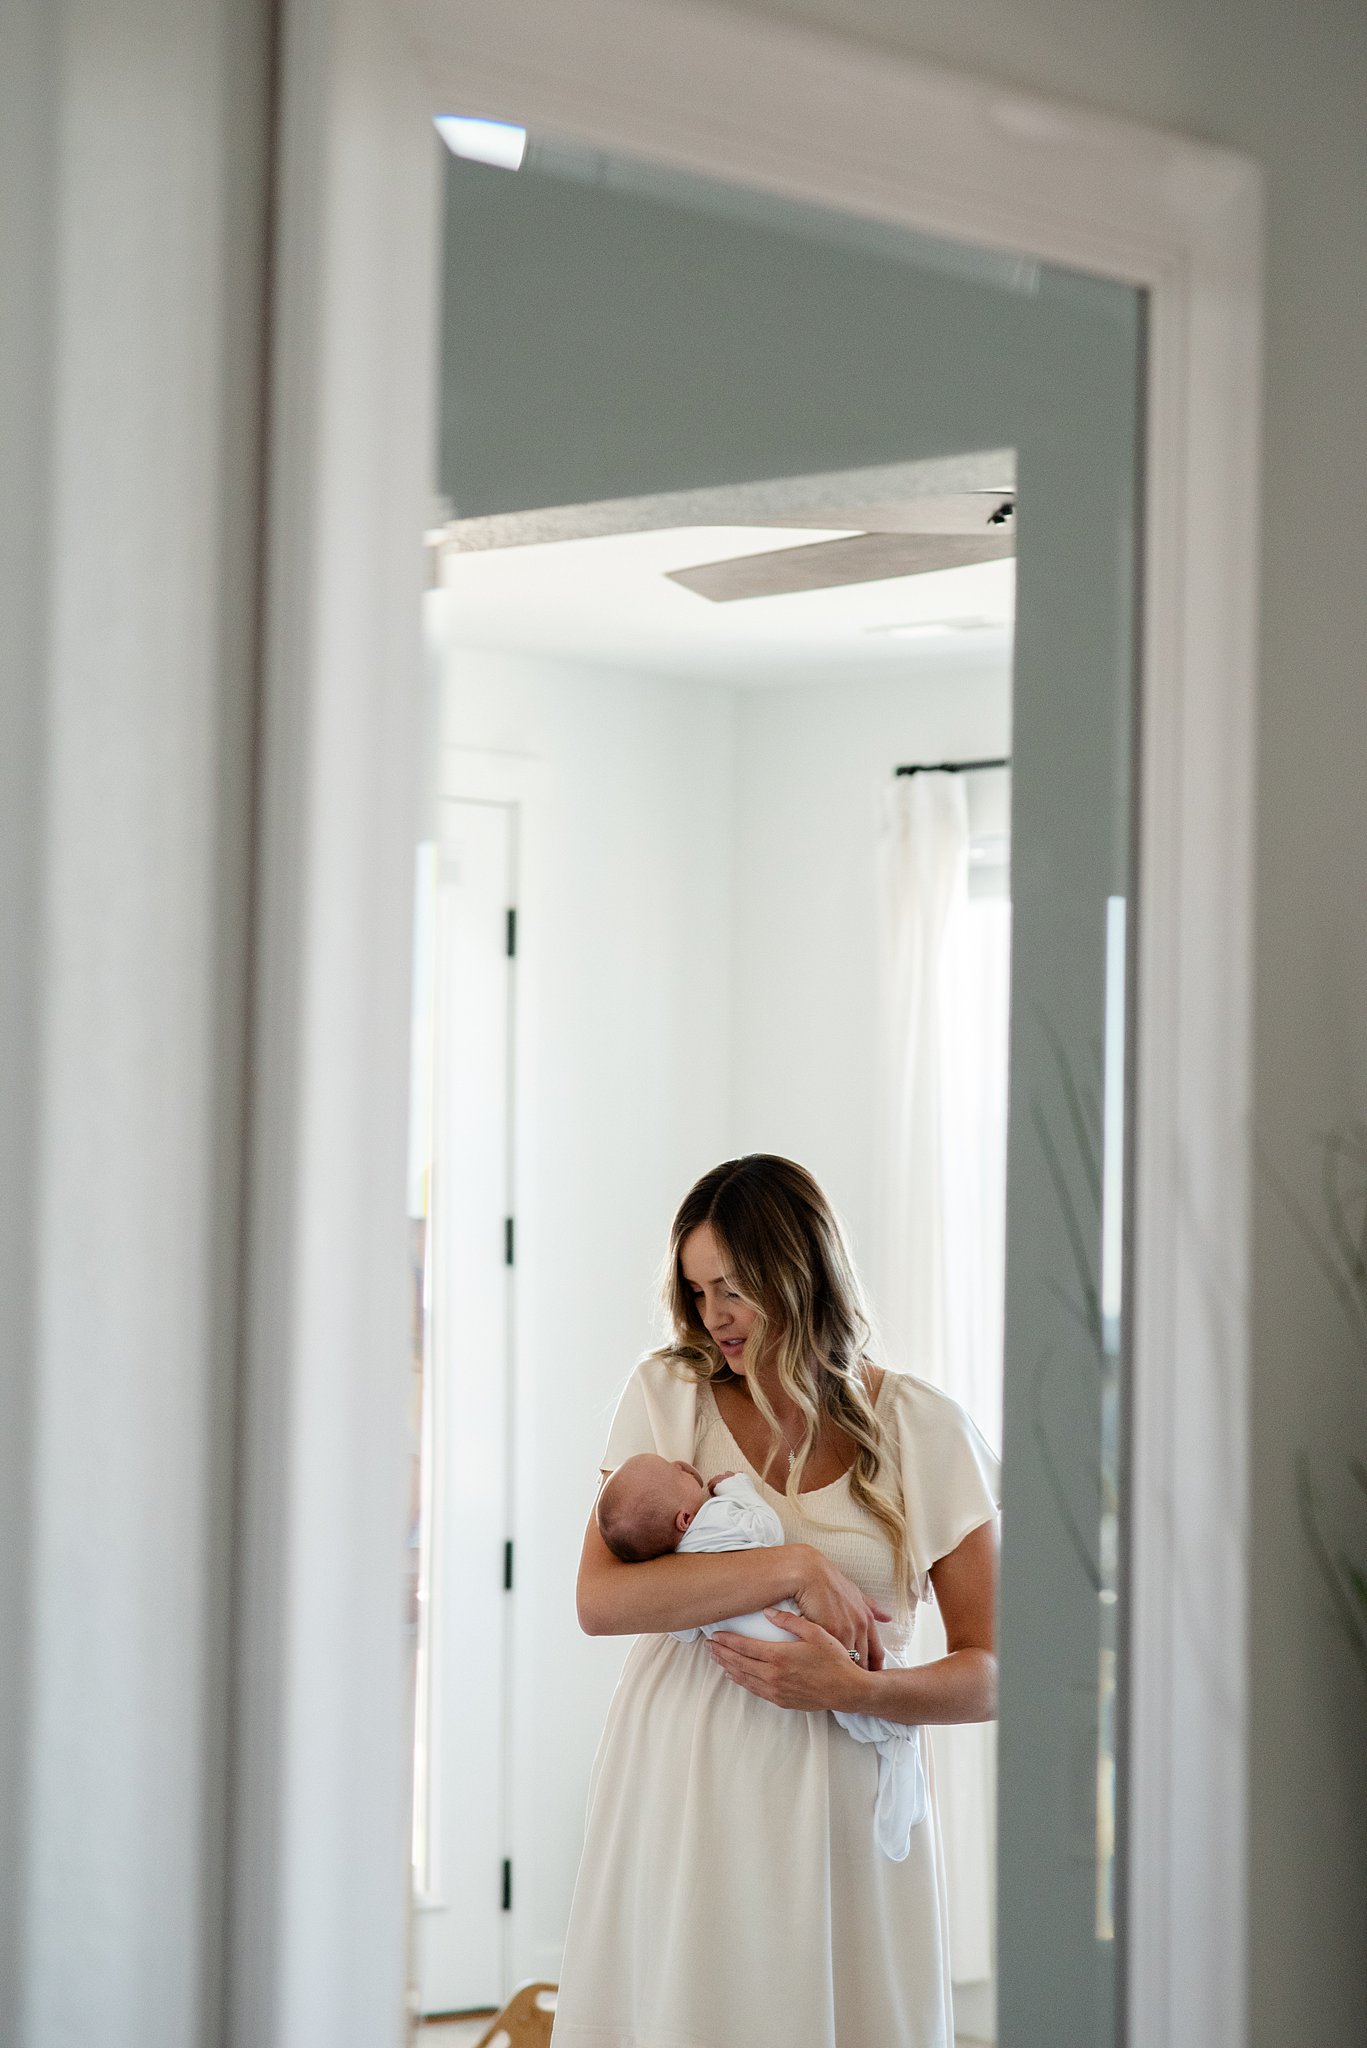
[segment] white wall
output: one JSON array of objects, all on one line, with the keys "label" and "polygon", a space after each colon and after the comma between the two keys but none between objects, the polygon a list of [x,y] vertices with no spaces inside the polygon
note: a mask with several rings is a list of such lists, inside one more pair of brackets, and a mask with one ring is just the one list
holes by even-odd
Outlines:
[{"label": "white wall", "polygon": [[516,1436],[518,1580],[514,1651],[513,1976],[555,1975],[582,1837],[587,1775],[626,1645],[582,1637],[574,1617],[574,1577],[611,1405],[631,1365],[659,1328],[654,1285],[674,1206],[698,1172],[745,1149],[784,1151],[814,1167],[865,1246],[871,1237],[877,981],[877,830],[882,796],[899,761],[992,756],[1008,750],[1010,677],[1006,658],[908,659],[906,673],[749,689],[606,672],[536,658],[449,647],[444,668],[442,741],[535,761],[519,893]]},{"label": "white wall", "polygon": [[218,2027],[223,1899],[230,1516],[259,461],[270,10],[249,0],[23,1],[4,11],[2,313],[5,632],[0,745],[0,1105],[5,1192],[0,1213],[0,1639],[0,2039],[29,2048],[89,2040],[108,2048],[186,2048]]},{"label": "white wall", "polygon": [[[1207,139],[1250,155],[1264,168],[1267,198],[1264,512],[1255,1020],[1255,1128],[1262,1151],[1310,1205],[1317,1201],[1315,1134],[1367,1111],[1367,839],[1361,830],[1367,738],[1367,580],[1361,574],[1361,534],[1367,519],[1367,396],[1362,339],[1367,317],[1367,12],[1358,0],[1202,0],[915,0],[721,0],[736,11],[785,17]],[[1303,2042],[1338,2048],[1361,2042],[1367,1987],[1367,1697],[1318,1584],[1296,1514],[1293,1459],[1305,1447],[1332,1470],[1346,1447],[1367,1441],[1367,1383],[1325,1288],[1264,1181],[1258,1190],[1253,1249],[1251,1919],[1252,2048]]]}]

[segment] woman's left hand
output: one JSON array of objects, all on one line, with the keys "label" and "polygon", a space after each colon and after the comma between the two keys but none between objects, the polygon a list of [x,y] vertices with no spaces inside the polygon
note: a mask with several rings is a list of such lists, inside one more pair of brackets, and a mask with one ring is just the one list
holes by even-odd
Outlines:
[{"label": "woman's left hand", "polygon": [[728,1631],[720,1632],[707,1644],[712,1657],[738,1685],[775,1705],[800,1710],[857,1712],[867,1710],[868,1673],[853,1661],[848,1650],[820,1625],[787,1609],[766,1610],[767,1618],[793,1637],[791,1644],[763,1641]]}]

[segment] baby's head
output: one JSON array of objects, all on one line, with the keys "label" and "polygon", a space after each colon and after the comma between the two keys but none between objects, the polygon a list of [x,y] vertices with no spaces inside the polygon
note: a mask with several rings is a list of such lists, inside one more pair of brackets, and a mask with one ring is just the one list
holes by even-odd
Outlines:
[{"label": "baby's head", "polygon": [[695,1468],[683,1461],[671,1461],[652,1453],[629,1457],[609,1478],[601,1490],[596,1511],[598,1527],[605,1543],[617,1558],[630,1562],[644,1561],[674,1550],[708,1496],[708,1490]]}]

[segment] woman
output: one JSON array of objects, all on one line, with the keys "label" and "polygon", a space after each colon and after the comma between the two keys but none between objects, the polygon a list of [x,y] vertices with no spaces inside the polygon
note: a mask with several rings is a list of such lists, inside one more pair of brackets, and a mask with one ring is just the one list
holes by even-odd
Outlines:
[{"label": "woman", "polygon": [[[688,1194],[673,1224],[667,1288],[675,1341],[640,1364],[622,1395],[602,1463],[603,1475],[643,1450],[688,1462],[705,1481],[728,1469],[748,1469],[782,1518],[783,1547],[622,1563],[589,1520],[578,1578],[579,1620],[590,1634],[638,1634],[612,1704],[592,1777],[585,1847],[571,1912],[553,2048],[953,2048],[944,1877],[934,1800],[904,1863],[888,1860],[874,1840],[877,1755],[837,1726],[832,1710],[862,1711],[913,1724],[986,1720],[994,1715],[995,1461],[958,1405],[922,1381],[873,1367],[858,1286],[838,1223],[814,1179],[791,1161],[757,1154],[716,1167]],[[801,1613],[777,1615],[794,1640],[772,1645],[732,1635],[681,1645],[666,1632],[765,1608],[791,1596]],[[949,1654],[919,1668],[885,1665],[883,1647],[905,1644],[916,1605],[933,1590],[945,1625]]]}]

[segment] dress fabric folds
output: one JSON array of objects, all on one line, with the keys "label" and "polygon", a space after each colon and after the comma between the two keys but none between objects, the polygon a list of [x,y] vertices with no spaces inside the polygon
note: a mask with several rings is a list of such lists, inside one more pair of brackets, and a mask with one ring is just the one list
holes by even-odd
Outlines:
[{"label": "dress fabric folds", "polygon": [[[926,1746],[931,1811],[901,1863],[884,1856],[875,1836],[879,1757],[827,1714],[780,1709],[737,1686],[709,1656],[705,1643],[641,1636],[631,1649],[609,1711],[590,1784],[585,1844],[570,1917],[552,2048],[953,2048],[944,1872],[934,1793],[933,1748]],[[926,1597],[929,1567],[996,1511],[997,1464],[972,1423],[949,1397],[907,1374],[884,1375],[877,1410],[896,1443],[917,1596]],[[606,1472],[641,1450],[691,1459],[706,1480],[727,1469],[750,1470],[708,1390],[678,1379],[663,1360],[649,1359],[634,1372],[619,1403],[602,1464]],[[751,1473],[784,1524],[785,1539],[816,1545],[883,1607],[895,1607],[891,1547],[880,1525],[851,1498],[847,1478],[803,1495],[801,1512]],[[904,1648],[911,1624],[883,1631],[890,1647]]]}]

